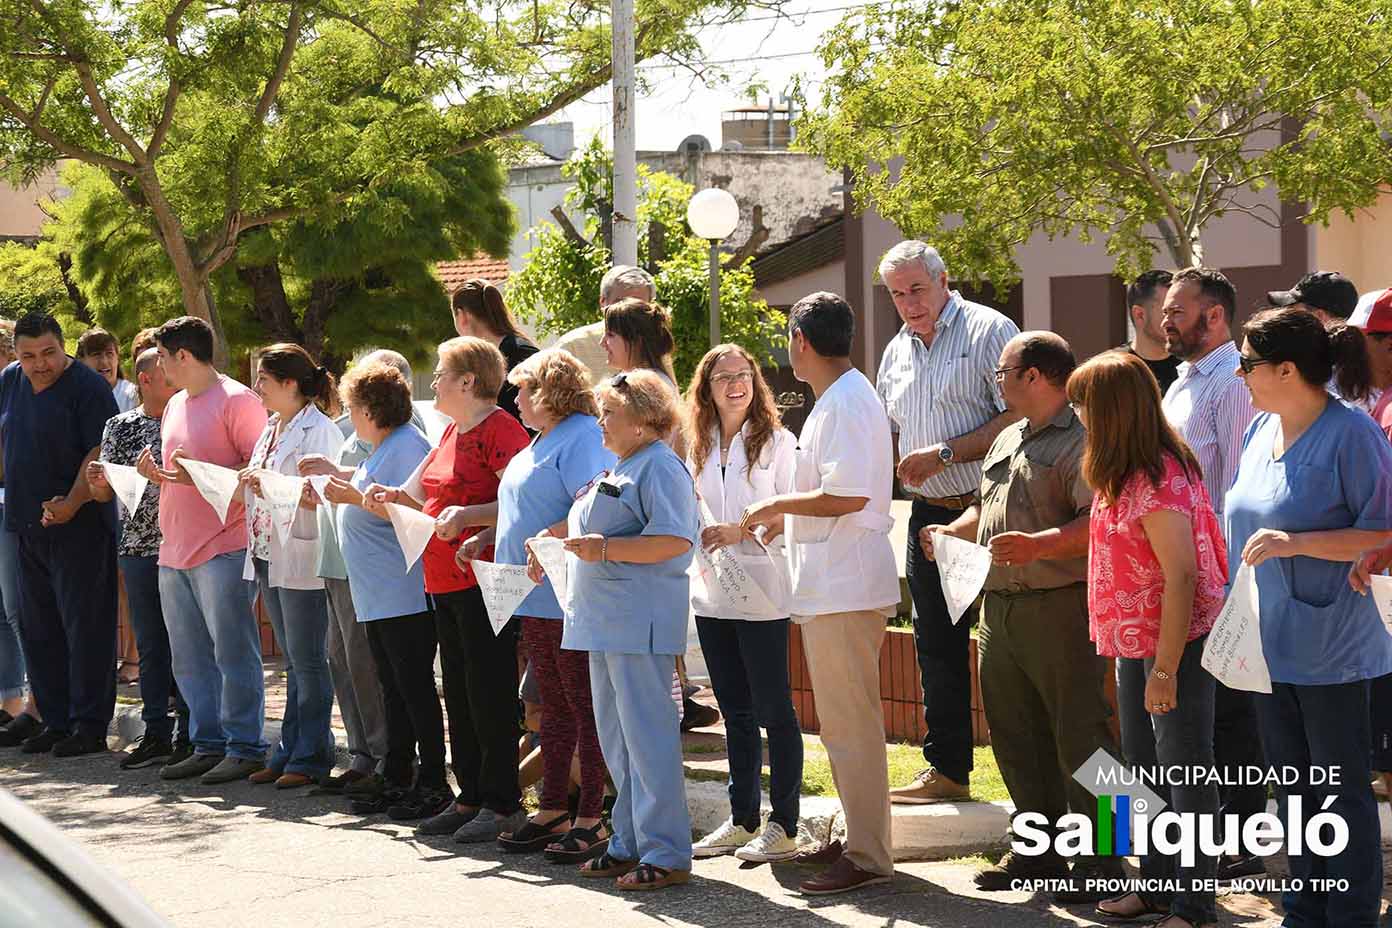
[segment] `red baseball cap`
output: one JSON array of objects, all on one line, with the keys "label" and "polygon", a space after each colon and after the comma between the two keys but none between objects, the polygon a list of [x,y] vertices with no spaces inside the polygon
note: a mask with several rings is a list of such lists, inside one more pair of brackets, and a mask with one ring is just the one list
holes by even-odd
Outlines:
[{"label": "red baseball cap", "polygon": [[1364,299],[1371,298],[1367,311],[1367,317],[1360,326],[1366,333],[1392,333],[1392,287],[1366,295]]}]

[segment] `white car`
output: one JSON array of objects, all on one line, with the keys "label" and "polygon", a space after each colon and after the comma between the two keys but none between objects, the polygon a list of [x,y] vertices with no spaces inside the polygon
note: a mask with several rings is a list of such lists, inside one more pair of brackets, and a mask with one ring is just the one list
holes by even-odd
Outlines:
[{"label": "white car", "polygon": [[59,829],[6,790],[0,789],[0,910],[0,928],[169,928],[169,923],[153,912],[129,887],[106,872],[75,842],[61,833]]}]

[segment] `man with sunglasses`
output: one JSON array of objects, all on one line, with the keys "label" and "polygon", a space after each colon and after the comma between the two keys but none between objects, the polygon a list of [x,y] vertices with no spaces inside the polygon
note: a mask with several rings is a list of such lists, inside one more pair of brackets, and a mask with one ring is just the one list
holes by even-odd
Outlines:
[{"label": "man with sunglasses", "polygon": [[[1163,407],[1166,417],[1193,450],[1201,466],[1204,484],[1221,523],[1225,497],[1240,463],[1244,434],[1254,414],[1250,394],[1237,372],[1243,359],[1230,334],[1236,307],[1236,289],[1219,270],[1193,267],[1177,272],[1165,297],[1163,321],[1169,352],[1182,360],[1176,381],[1164,396]],[[1215,694],[1214,754],[1217,765],[1230,768],[1261,764],[1263,756],[1251,693],[1230,689],[1219,682]],[[1231,786],[1220,789],[1221,815],[1237,815],[1239,828],[1250,817],[1266,810],[1266,794],[1263,786]],[[1220,858],[1218,878],[1227,879],[1264,873],[1264,866],[1260,857],[1241,855]]]}]

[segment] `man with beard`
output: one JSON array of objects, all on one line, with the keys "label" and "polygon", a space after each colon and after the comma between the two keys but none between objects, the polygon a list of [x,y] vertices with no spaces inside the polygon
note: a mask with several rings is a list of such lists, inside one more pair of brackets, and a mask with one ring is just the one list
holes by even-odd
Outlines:
[{"label": "man with beard", "polygon": [[1166,338],[1162,323],[1164,300],[1174,275],[1169,270],[1153,269],[1140,274],[1127,288],[1128,311],[1134,334],[1129,344],[1122,346],[1121,350],[1135,354],[1145,362],[1157,379],[1163,397],[1176,378],[1180,360],[1169,353],[1166,347]]},{"label": "man with beard", "polygon": [[[1245,431],[1254,414],[1250,394],[1237,372],[1239,352],[1230,335],[1236,304],[1235,289],[1220,271],[1202,267],[1185,269],[1176,274],[1165,298],[1163,321],[1168,352],[1182,360],[1176,382],[1166,394],[1162,405],[1167,419],[1193,449],[1202,468],[1204,484],[1221,523],[1223,517],[1225,496],[1238,467]],[[1263,754],[1257,730],[1255,709],[1251,693],[1229,688],[1218,682],[1215,695],[1214,756],[1218,766],[1229,770],[1262,763]],[[1266,789],[1261,786],[1231,786],[1220,789],[1221,815],[1236,815],[1239,827],[1250,817],[1266,810]],[[1218,877],[1223,880],[1265,872],[1261,858],[1249,855],[1225,856],[1219,860]]]}]

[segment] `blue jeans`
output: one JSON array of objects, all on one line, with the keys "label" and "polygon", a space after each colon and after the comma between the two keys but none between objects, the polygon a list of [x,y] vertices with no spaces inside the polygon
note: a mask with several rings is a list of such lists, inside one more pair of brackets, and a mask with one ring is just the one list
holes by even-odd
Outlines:
[{"label": "blue jeans", "polygon": [[748,621],[696,616],[696,626],[717,701],[725,722],[730,775],[728,786],[733,822],[754,833],[759,830],[761,793],[760,783],[763,755],[760,727],[767,729],[769,750],[771,821],[778,823],[790,837],[797,836],[803,757],[803,745],[799,723],[791,700],[788,670],[788,620]]},{"label": "blue jeans", "polygon": [[189,733],[196,753],[263,761],[268,747],[262,735],[265,706],[260,637],[253,608],[256,585],[242,579],[245,550],[220,554],[191,569],[159,568],[160,599],[169,637],[174,675],[189,709]]},{"label": "blue jeans", "polygon": [[125,582],[131,621],[136,640],[139,662],[142,709],[146,737],[152,740],[173,740],[175,720],[169,716],[169,700],[174,695],[177,705],[176,711],[184,741],[188,738],[188,707],[174,684],[169,638],[160,601],[158,560],[156,556],[118,556],[118,565]]},{"label": "blue jeans", "polygon": [[[1215,705],[1215,679],[1200,665],[1206,634],[1186,644],[1177,674],[1177,707],[1164,714],[1151,715],[1143,703],[1146,683],[1155,659],[1120,658],[1116,661],[1118,709],[1124,758],[1131,767],[1197,767],[1208,770],[1214,767],[1213,736]],[[1217,858],[1197,853],[1193,867],[1181,867],[1178,855],[1164,855],[1153,849],[1141,859],[1141,878],[1174,881],[1189,888],[1173,893],[1145,893],[1147,900],[1157,905],[1169,904],[1170,912],[1194,925],[1216,922],[1215,893],[1192,882],[1215,879]],[[1218,810],[1218,791],[1215,785],[1165,786],[1161,782],[1153,788],[1172,812],[1214,816]]]},{"label": "blue jeans", "polygon": [[677,706],[671,698],[675,656],[599,652],[589,652],[593,710],[602,751],[617,792],[612,818],[612,838],[607,852],[617,859],[636,860],[663,868],[689,870],[691,866],[691,826],[686,801]]},{"label": "blue jeans", "polygon": [[287,695],[280,739],[273,749],[268,765],[272,770],[322,778],[332,770],[334,759],[334,740],[330,726],[334,695],[327,655],[328,609],[324,590],[297,590],[270,586],[268,575],[268,562],[258,559],[254,561],[258,587],[278,644],[286,659]]},{"label": "blue jeans", "polygon": [[[1331,685],[1297,685],[1273,683],[1271,694],[1256,694],[1257,715],[1268,764],[1279,769],[1288,764],[1300,773],[1299,783],[1276,787],[1281,819],[1285,821],[1289,796],[1301,796],[1304,819],[1308,822],[1331,793],[1335,798],[1328,811],[1343,819],[1350,835],[1346,849],[1335,857],[1322,857],[1309,852],[1289,857],[1291,878],[1304,880],[1303,891],[1283,893],[1284,927],[1297,928],[1308,926],[1370,926],[1378,925],[1383,869],[1377,804],[1370,787],[1369,680]],[[1338,768],[1340,786],[1311,786],[1308,772],[1313,768]],[[1311,879],[1347,879],[1347,891],[1317,891],[1311,888]]]},{"label": "blue jeans", "polygon": [[3,528],[4,508],[0,504],[0,608],[3,612],[4,621],[0,623],[0,701],[21,697],[26,693],[25,663],[19,628],[18,556],[18,542],[15,534]]}]

